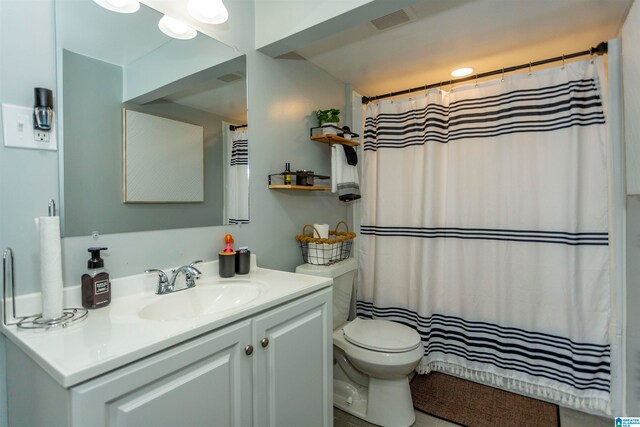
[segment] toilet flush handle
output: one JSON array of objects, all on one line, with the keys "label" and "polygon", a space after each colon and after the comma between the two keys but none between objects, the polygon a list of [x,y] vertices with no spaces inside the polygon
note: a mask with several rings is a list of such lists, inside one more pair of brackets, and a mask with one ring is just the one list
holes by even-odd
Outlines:
[{"label": "toilet flush handle", "polygon": [[265,348],[269,345],[269,341],[267,337],[263,338],[260,342],[263,348]]}]

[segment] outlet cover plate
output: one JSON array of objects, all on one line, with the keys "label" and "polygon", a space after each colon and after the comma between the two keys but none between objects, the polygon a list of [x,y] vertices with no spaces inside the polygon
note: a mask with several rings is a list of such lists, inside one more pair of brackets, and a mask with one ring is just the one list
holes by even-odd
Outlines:
[{"label": "outlet cover plate", "polygon": [[[49,150],[53,151],[57,150],[57,142],[55,124],[55,114],[51,130],[47,132],[49,137],[48,140],[40,136],[38,140],[33,123],[33,108],[19,106],[8,104],[2,104],[2,117],[4,144],[7,147],[44,150]],[[38,131],[41,135],[44,131]]]}]

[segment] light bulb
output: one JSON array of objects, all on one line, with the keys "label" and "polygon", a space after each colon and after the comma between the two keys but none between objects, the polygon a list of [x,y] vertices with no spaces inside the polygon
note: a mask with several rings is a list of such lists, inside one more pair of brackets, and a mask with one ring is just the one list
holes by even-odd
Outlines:
[{"label": "light bulb", "polygon": [[140,4],[138,0],[94,0],[94,2],[104,8],[115,12],[124,13],[133,13],[140,9]]},{"label": "light bulb", "polygon": [[189,14],[198,21],[211,24],[220,24],[226,22],[228,18],[228,12],[222,1],[223,0],[189,0],[187,7]]},{"label": "light bulb", "polygon": [[117,8],[120,8],[124,6],[127,2],[127,0],[107,0],[108,3]]},{"label": "light bulb", "polygon": [[450,73],[454,77],[462,77],[467,76],[473,73],[474,69],[472,68],[467,67],[463,68],[460,68],[455,70]]},{"label": "light bulb", "polygon": [[174,18],[164,15],[160,20],[158,24],[159,29],[165,34],[169,36],[177,39],[181,39],[185,40],[194,38],[197,34],[195,30],[184,23]]}]

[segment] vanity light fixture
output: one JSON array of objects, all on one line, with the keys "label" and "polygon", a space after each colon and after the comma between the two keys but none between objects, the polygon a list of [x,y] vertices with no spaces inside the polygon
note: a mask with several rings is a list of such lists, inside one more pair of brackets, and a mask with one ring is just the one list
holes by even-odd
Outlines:
[{"label": "vanity light fixture", "polygon": [[460,68],[455,70],[451,72],[451,76],[456,77],[464,77],[472,74],[474,70],[475,69],[468,67],[464,67],[466,68]]},{"label": "vanity light fixture", "polygon": [[184,40],[193,39],[197,34],[196,30],[190,27],[186,24],[176,19],[166,15],[164,15],[160,20],[158,24],[159,29],[165,34],[173,38]]},{"label": "vanity light fixture", "polygon": [[221,24],[227,21],[228,17],[228,12],[222,0],[189,0],[187,7],[188,12],[192,17],[201,22],[211,24]]},{"label": "vanity light fixture", "polygon": [[138,0],[94,0],[94,2],[103,7],[107,9],[115,12],[124,13],[133,13],[139,10],[140,4]]}]

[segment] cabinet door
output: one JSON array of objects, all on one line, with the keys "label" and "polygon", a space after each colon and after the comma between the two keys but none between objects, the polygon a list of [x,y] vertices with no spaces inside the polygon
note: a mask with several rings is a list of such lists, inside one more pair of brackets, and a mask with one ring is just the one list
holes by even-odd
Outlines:
[{"label": "cabinet door", "polygon": [[331,287],[255,318],[254,325],[255,350],[254,367],[254,426],[284,427],[289,426],[324,427],[333,426],[332,405],[332,388]]},{"label": "cabinet door", "polygon": [[74,426],[104,426],[133,427],[150,426],[159,427],[192,426],[196,427],[211,426],[250,426],[252,421],[251,368],[251,358],[245,354],[245,348],[251,341],[251,328],[249,320],[184,343],[71,389],[71,418]]}]

